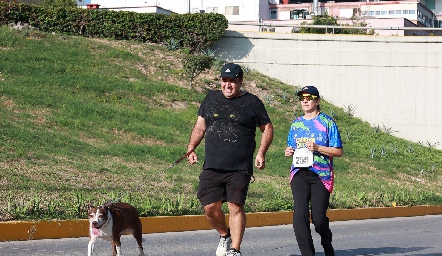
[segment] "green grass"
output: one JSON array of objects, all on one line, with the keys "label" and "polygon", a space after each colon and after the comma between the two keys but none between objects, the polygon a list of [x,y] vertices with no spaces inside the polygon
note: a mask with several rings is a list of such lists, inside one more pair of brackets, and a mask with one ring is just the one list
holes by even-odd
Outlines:
[{"label": "green grass", "polygon": [[[201,162],[191,167],[185,161],[169,169],[170,165],[185,153],[190,132],[197,117],[197,110],[207,91],[218,85],[218,71],[214,68],[198,77],[191,88],[183,75],[181,61],[184,52],[168,50],[166,46],[131,42],[102,40],[41,33],[37,31],[14,31],[2,26],[0,33],[0,191],[0,220],[51,219],[86,218],[86,203],[100,204],[119,198],[135,205],[143,216],[203,214],[195,195],[204,155],[203,144],[197,150]],[[433,148],[394,137],[391,132],[394,128],[373,127],[357,118],[347,109],[334,106],[323,101],[321,105],[322,111],[334,117],[340,129],[344,145],[344,157],[335,159],[336,181],[331,200],[331,208],[373,207],[399,205],[442,204],[442,154]],[[248,69],[245,82],[245,89],[258,95],[266,105],[275,128],[275,137],[266,159],[267,169],[255,172],[256,181],[251,184],[246,208],[248,212],[293,210],[288,172],[291,159],[283,157],[287,133],[293,118],[302,113],[294,95],[296,88]]]}]

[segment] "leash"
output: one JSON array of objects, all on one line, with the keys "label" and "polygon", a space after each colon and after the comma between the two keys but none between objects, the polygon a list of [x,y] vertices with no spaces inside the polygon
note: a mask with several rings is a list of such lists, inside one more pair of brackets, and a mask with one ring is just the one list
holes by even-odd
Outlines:
[{"label": "leash", "polygon": [[[136,187],[135,190],[137,190],[143,185],[148,182],[152,181],[154,177],[155,177],[159,176],[163,174],[167,171],[172,168],[179,163],[184,159],[188,157],[192,152],[195,152],[192,150],[184,154],[178,159],[173,163],[157,174],[157,175],[145,182]],[[125,193],[120,195],[116,200],[112,199],[104,203],[103,206],[109,204],[111,204],[121,202],[121,199],[129,193],[127,192]]]}]

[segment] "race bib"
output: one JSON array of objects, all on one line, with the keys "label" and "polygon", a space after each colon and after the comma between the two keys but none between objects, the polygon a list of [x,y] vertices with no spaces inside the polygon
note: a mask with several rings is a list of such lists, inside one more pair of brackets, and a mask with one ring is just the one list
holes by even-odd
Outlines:
[{"label": "race bib", "polygon": [[296,149],[293,155],[293,163],[294,167],[309,167],[313,165],[313,152],[310,151],[306,148],[299,148],[301,149]]}]

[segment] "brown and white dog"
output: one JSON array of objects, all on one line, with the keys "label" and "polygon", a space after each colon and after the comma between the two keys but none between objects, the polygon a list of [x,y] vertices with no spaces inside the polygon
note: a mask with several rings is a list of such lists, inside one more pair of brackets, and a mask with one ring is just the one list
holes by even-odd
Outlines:
[{"label": "brown and white dog", "polygon": [[97,238],[100,237],[105,240],[112,241],[113,256],[121,256],[121,242],[120,240],[122,233],[132,231],[132,234],[136,240],[139,248],[139,256],[145,256],[142,245],[142,225],[137,210],[131,205],[127,203],[107,203],[109,204],[101,205],[96,207],[89,204],[87,205],[88,209],[89,223],[90,224],[89,231],[88,256],[91,256],[94,250],[94,244]]}]

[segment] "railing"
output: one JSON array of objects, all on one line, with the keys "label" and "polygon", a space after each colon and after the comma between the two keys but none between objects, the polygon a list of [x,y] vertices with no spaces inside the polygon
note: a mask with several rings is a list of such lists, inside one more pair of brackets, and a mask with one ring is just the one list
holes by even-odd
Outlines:
[{"label": "railing", "polygon": [[262,22],[264,23],[254,22],[229,22],[229,25],[246,26],[254,26],[258,27],[258,31],[262,32],[263,31],[275,32],[275,28],[281,27],[286,28],[291,28],[293,32],[298,32],[302,28],[321,28],[326,29],[326,33],[330,33],[334,34],[335,29],[353,29],[374,30],[378,30],[401,31],[433,31],[433,35],[435,31],[441,31],[442,33],[442,28],[418,27],[367,27],[369,26],[363,27],[359,26],[331,25],[302,25],[292,24],[272,23],[268,23]]},{"label": "railing", "polygon": [[442,31],[442,28],[417,27],[372,27],[350,26],[340,26],[320,25],[292,25],[293,29],[296,33],[296,30],[300,31],[300,28],[325,28],[327,34],[328,29],[331,29],[333,35],[334,34],[334,30],[337,29],[355,29],[374,30],[384,30],[397,31],[401,30],[406,31],[406,30],[411,31]]}]

